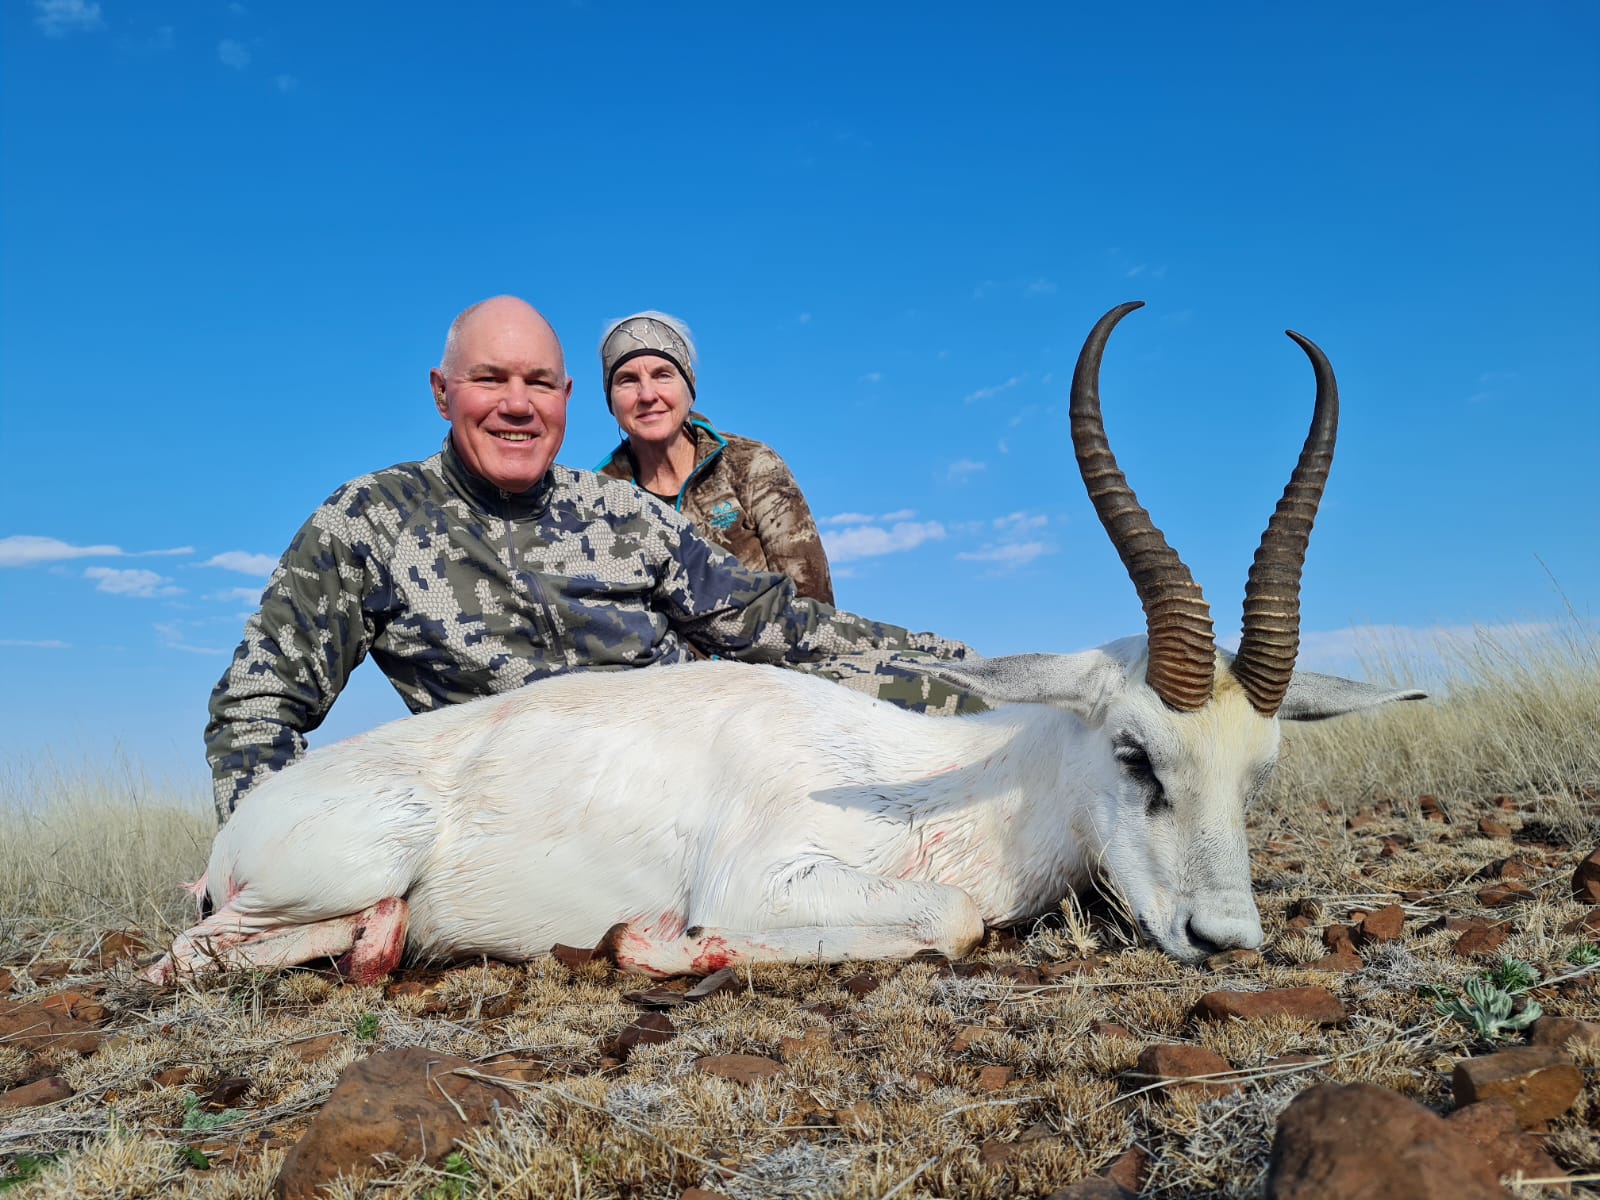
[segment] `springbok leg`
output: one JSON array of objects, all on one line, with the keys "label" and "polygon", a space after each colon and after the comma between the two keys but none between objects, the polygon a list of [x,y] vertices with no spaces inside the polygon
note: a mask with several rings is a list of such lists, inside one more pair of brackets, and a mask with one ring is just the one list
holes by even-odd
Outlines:
[{"label": "springbok leg", "polygon": [[928,949],[959,958],[982,938],[985,923],[969,895],[956,887],[935,883],[896,880],[836,865],[813,865],[773,893],[773,927],[753,931],[732,929],[707,923],[693,925],[677,937],[656,936],[635,924],[622,923],[609,930],[599,948],[623,969],[657,977],[685,974],[707,974],[726,966],[749,962],[831,962],[908,958]]},{"label": "springbok leg", "polygon": [[322,958],[348,958],[347,976],[356,982],[370,982],[393,969],[403,948],[408,909],[402,899],[390,898],[358,913],[301,924],[286,924],[275,917],[240,912],[226,906],[175,939],[170,952],[144,972],[144,978],[154,983],[168,983],[178,977],[226,969],[296,965]]}]

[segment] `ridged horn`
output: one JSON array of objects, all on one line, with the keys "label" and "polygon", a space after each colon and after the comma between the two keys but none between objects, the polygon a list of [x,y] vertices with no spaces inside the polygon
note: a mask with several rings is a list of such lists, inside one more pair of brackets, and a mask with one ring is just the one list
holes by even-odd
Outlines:
[{"label": "ridged horn", "polygon": [[1316,400],[1311,426],[1292,477],[1261,539],[1246,584],[1241,644],[1231,669],[1257,712],[1269,716],[1277,712],[1289,686],[1298,650],[1300,617],[1299,594],[1307,544],[1331,466],[1338,425],[1338,393],[1332,368],[1323,352],[1312,341],[1293,331],[1285,331],[1310,357],[1316,380]]},{"label": "ridged horn", "polygon": [[1126,314],[1142,306],[1142,302],[1129,302],[1112,309],[1093,327],[1080,354],[1073,378],[1070,411],[1072,437],[1080,472],[1097,513],[1132,580],[1146,615],[1149,650],[1147,681],[1168,706],[1181,712],[1202,708],[1212,695],[1215,667],[1214,633],[1208,607],[1198,584],[1137,499],[1116,462],[1106,438],[1098,390],[1100,361],[1111,331]]}]

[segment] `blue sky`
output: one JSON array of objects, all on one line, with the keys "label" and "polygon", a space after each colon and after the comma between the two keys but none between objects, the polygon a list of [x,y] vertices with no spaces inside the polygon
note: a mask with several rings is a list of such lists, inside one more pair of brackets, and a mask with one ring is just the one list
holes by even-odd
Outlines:
[{"label": "blue sky", "polygon": [[[0,491],[0,760],[105,755],[113,744],[159,770],[200,775],[204,704],[270,566],[309,511],[348,477],[435,451],[443,434],[425,379],[453,314],[484,296],[511,291],[542,307],[564,338],[576,384],[563,463],[591,467],[616,439],[600,395],[594,344],[608,319],[651,306],[686,318],[701,344],[700,406],[723,427],[770,442],[788,459],[827,531],[842,607],[966,639],[985,652],[1080,649],[1142,628],[1137,602],[1075,478],[1064,416],[1071,365],[1091,322],[1118,301],[1147,300],[1113,337],[1101,386],[1113,445],[1139,494],[1208,592],[1220,630],[1236,629],[1245,569],[1303,437],[1312,399],[1311,372],[1284,327],[1318,340],[1338,371],[1345,405],[1338,454],[1305,576],[1306,666],[1346,667],[1355,630],[1524,625],[1595,615],[1600,301],[1600,11],[1592,4],[990,6],[362,5],[5,0],[3,22],[0,308]],[[373,667],[364,667],[324,730],[341,736],[404,711]]]}]

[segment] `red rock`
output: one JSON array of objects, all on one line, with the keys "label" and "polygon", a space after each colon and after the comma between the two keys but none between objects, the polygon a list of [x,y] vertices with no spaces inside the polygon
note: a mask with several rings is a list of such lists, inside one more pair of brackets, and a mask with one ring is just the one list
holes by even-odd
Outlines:
[{"label": "red rock", "polygon": [[1321,921],[1323,913],[1323,905],[1318,899],[1306,897],[1297,900],[1290,905],[1287,915],[1290,919],[1303,918],[1313,922]]},{"label": "red rock", "polygon": [[1297,931],[1301,931],[1313,928],[1316,924],[1311,918],[1302,916],[1290,917],[1286,922],[1286,929]]},{"label": "red rock", "polygon": [[982,1165],[993,1170],[1002,1169],[1019,1148],[1016,1144],[989,1140],[982,1143],[979,1148],[979,1159]]},{"label": "red rock", "polygon": [[1600,1046],[1600,1022],[1557,1016],[1543,1016],[1534,1022],[1530,1029],[1531,1043],[1536,1046],[1550,1046],[1560,1049],[1573,1040],[1582,1046]]},{"label": "red rock", "polygon": [[103,1036],[90,1025],[42,1004],[16,1001],[0,1003],[0,1044],[36,1051],[59,1048],[85,1055],[93,1053]]},{"label": "red rock", "polygon": [[[1137,1061],[1136,1072],[1150,1081],[1185,1080],[1230,1072],[1231,1068],[1227,1062],[1210,1050],[1185,1044],[1154,1044],[1144,1048]],[[1240,1083],[1224,1080],[1198,1080],[1193,1083],[1173,1083],[1168,1090],[1193,1090],[1209,1096],[1221,1096],[1240,1090]]]},{"label": "red rock", "polygon": [[730,1200],[724,1193],[697,1187],[692,1187],[685,1190],[679,1200]]},{"label": "red rock", "polygon": [[1514,796],[1507,794],[1497,794],[1489,798],[1489,802],[1502,811],[1516,811],[1519,807],[1517,800]]},{"label": "red rock", "polygon": [[62,1078],[51,1076],[0,1093],[0,1111],[12,1110],[51,1104],[69,1098],[76,1093]]},{"label": "red rock", "polygon": [[1007,1066],[999,1065],[986,1065],[979,1070],[976,1085],[980,1091],[995,1092],[1003,1090],[1011,1081],[1013,1074],[1013,1069]]},{"label": "red rock", "polygon": [[1399,939],[1402,933],[1405,917],[1404,909],[1398,904],[1390,904],[1366,914],[1360,919],[1359,934],[1363,944],[1389,942]]},{"label": "red rock", "polygon": [[1376,1086],[1361,1083],[1349,1085],[1319,1084],[1299,1094],[1279,1117],[1263,1193],[1266,1200],[1504,1200],[1507,1196],[1488,1160],[1461,1132],[1451,1129],[1443,1119],[1405,1096]]},{"label": "red rock", "polygon": [[551,1074],[548,1064],[535,1060],[506,1057],[496,1057],[485,1062],[482,1068],[484,1074],[525,1083],[540,1082],[549,1078]]},{"label": "red rock", "polygon": [[304,1063],[316,1062],[329,1055],[345,1042],[346,1038],[343,1033],[329,1033],[289,1043],[282,1047],[288,1054]]},{"label": "red rock", "polygon": [[1503,1177],[1520,1172],[1524,1178],[1556,1178],[1566,1176],[1538,1141],[1521,1130],[1515,1109],[1503,1100],[1494,1098],[1460,1108],[1446,1118],[1447,1125],[1464,1136],[1482,1151],[1495,1173]]},{"label": "red rock", "polygon": [[561,944],[554,944],[551,949],[550,954],[568,968],[575,971],[590,962],[595,960],[596,952],[595,948],[581,948],[568,946]]},{"label": "red rock", "polygon": [[863,972],[852,976],[843,981],[838,985],[840,989],[859,998],[880,987],[880,981],[875,975]]},{"label": "red rock", "polygon": [[1341,948],[1307,964],[1308,968],[1334,972],[1351,973],[1360,971],[1365,965],[1356,952],[1349,948]]},{"label": "red rock", "polygon": [[742,1084],[748,1084],[767,1079],[780,1072],[782,1068],[778,1062],[763,1056],[740,1054],[703,1056],[694,1062],[695,1070]]},{"label": "red rock", "polygon": [[1120,1024],[1095,1019],[1091,1021],[1090,1032],[1099,1036],[1123,1038],[1131,1039],[1135,1036],[1128,1028]]},{"label": "red rock", "polygon": [[1489,817],[1479,819],[1477,827],[1480,834],[1485,837],[1502,840],[1511,840],[1513,831],[1507,825],[1500,821]]},{"label": "red rock", "polygon": [[73,972],[74,963],[64,960],[58,960],[34,965],[28,968],[28,973],[35,983],[53,982],[66,977]]},{"label": "red rock", "polygon": [[1594,934],[1600,934],[1600,907],[1594,907],[1586,914],[1571,921],[1561,929],[1561,933],[1565,936],[1580,936]]},{"label": "red rock", "polygon": [[1509,922],[1494,923],[1480,922],[1461,934],[1453,946],[1453,953],[1461,957],[1477,957],[1498,952],[1509,936]]},{"label": "red rock", "polygon": [[1517,880],[1506,880],[1483,887],[1477,891],[1478,902],[1485,907],[1502,907],[1506,905],[1532,899],[1535,892],[1527,885]]},{"label": "red rock", "polygon": [[1477,874],[1481,877],[1493,880],[1515,880],[1520,881],[1533,878],[1537,873],[1536,868],[1525,862],[1513,857],[1504,857],[1493,861]]},{"label": "red rock", "polygon": [[416,1047],[371,1054],[350,1064],[285,1161],[274,1185],[277,1200],[315,1200],[321,1188],[342,1173],[376,1169],[375,1154],[394,1154],[403,1162],[420,1159],[436,1165],[471,1131],[488,1124],[508,1097],[506,1089],[452,1072],[479,1069],[467,1060]]},{"label": "red rock", "polygon": [[835,1110],[831,1115],[834,1122],[843,1132],[855,1136],[867,1136],[873,1133],[876,1127],[874,1120],[876,1113],[875,1107],[868,1101],[862,1100],[848,1107]]},{"label": "red rock", "polygon": [[1567,1112],[1583,1088],[1583,1075],[1568,1056],[1557,1048],[1546,1046],[1516,1047],[1489,1055],[1458,1061],[1452,1075],[1452,1089],[1458,1105],[1467,1105],[1492,1098],[1504,1099],[1516,1112],[1520,1123],[1526,1128],[1551,1120]]},{"label": "red rock", "polygon": [[1106,1178],[1133,1193],[1137,1193],[1142,1189],[1147,1171],[1149,1160],[1148,1154],[1135,1144],[1117,1158],[1103,1173]]},{"label": "red rock", "polygon": [[608,1053],[626,1059],[628,1052],[638,1045],[662,1044],[675,1037],[677,1030],[671,1019],[661,1012],[651,1012],[643,1015],[623,1029],[608,1047]]},{"label": "red rock", "polygon": [[1129,1190],[1111,1179],[1101,1176],[1094,1176],[1077,1181],[1048,1195],[1044,1200],[1138,1200],[1138,1193]]},{"label": "red rock", "polygon": [[16,976],[8,969],[0,969],[0,995],[6,994],[12,991],[15,985]]},{"label": "red rock", "polygon": [[1600,848],[1597,848],[1578,864],[1573,874],[1571,888],[1573,898],[1581,902],[1593,905],[1600,905]]},{"label": "red rock", "polygon": [[1341,1024],[1347,1016],[1344,1006],[1331,992],[1319,987],[1295,987],[1257,992],[1216,991],[1203,995],[1194,1006],[1190,1014],[1193,1019],[1213,1021],[1235,1018],[1247,1019],[1281,1015],[1305,1020],[1324,1027]]},{"label": "red rock", "polygon": [[1335,952],[1345,949],[1354,950],[1354,938],[1355,930],[1353,926],[1342,924],[1332,924],[1323,930],[1322,938],[1324,945]]},{"label": "red rock", "polygon": [[1423,819],[1443,823],[1449,819],[1438,797],[1431,795],[1422,795],[1417,798],[1418,808]]},{"label": "red rock", "polygon": [[252,1080],[244,1076],[229,1076],[218,1080],[201,1100],[202,1107],[211,1112],[219,1112],[233,1106],[244,1097],[252,1085]]},{"label": "red rock", "polygon": [[138,957],[151,949],[150,945],[139,932],[127,930],[105,932],[101,937],[95,953],[98,966],[103,969],[125,959]]},{"label": "red rock", "polygon": [[154,1085],[162,1087],[176,1087],[183,1086],[194,1073],[196,1068],[192,1066],[184,1065],[163,1070],[151,1076],[150,1081]]},{"label": "red rock", "polygon": [[1362,808],[1346,819],[1345,826],[1348,831],[1359,831],[1377,822],[1377,816],[1370,808]]},{"label": "red rock", "polygon": [[990,1031],[986,1026],[968,1025],[958,1030],[949,1047],[951,1053],[963,1053]]},{"label": "red rock", "polygon": [[779,1047],[779,1057],[785,1064],[809,1054],[831,1050],[833,1046],[832,1034],[824,1030],[809,1030],[799,1037],[781,1037]]},{"label": "red rock", "polygon": [[721,993],[737,989],[740,981],[733,967],[724,967],[706,976],[688,987],[684,993],[685,1000],[693,1002],[704,1000]]}]

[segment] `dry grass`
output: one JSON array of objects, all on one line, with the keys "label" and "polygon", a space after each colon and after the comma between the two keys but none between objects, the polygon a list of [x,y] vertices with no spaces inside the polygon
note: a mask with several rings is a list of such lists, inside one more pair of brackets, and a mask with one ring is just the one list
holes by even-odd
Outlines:
[{"label": "dry grass", "polygon": [[[37,1155],[50,1161],[12,1197],[268,1197],[280,1158],[353,1059],[374,1049],[421,1045],[481,1062],[512,1049],[550,1071],[464,1148],[472,1189],[424,1164],[388,1163],[334,1195],[453,1200],[466,1196],[677,1199],[687,1186],[709,1186],[729,1197],[1040,1197],[1141,1147],[1151,1155],[1142,1194],[1163,1197],[1258,1197],[1275,1117],[1297,1092],[1317,1081],[1372,1081],[1448,1110],[1453,1063],[1485,1046],[1438,1013],[1424,986],[1454,989],[1484,967],[1453,955],[1454,933],[1419,931],[1435,915],[1510,917],[1509,951],[1551,979],[1576,972],[1566,957],[1579,940],[1561,930],[1584,910],[1566,897],[1572,865],[1596,843],[1600,672],[1594,641],[1577,638],[1542,657],[1488,650],[1457,662],[1442,701],[1290,732],[1275,793],[1254,816],[1256,879],[1268,941],[1259,960],[1218,970],[1181,967],[1127,938],[1096,906],[1074,906],[1018,943],[990,945],[975,956],[980,974],[952,974],[925,963],[870,965],[881,986],[858,997],[839,986],[863,967],[755,967],[738,990],[669,1011],[678,1035],[613,1063],[605,1047],[641,1010],[623,996],[640,985],[601,966],[479,964],[432,976],[429,997],[344,986],[319,972],[235,973],[163,994],[135,984],[130,965],[35,983],[47,960],[91,953],[104,930],[136,927],[160,940],[189,914],[175,881],[198,874],[213,826],[203,795],[172,797],[124,766],[102,774],[46,768],[7,776],[0,818],[0,954],[24,1000],[74,986],[111,1010],[106,1042],[89,1058],[52,1050],[43,1058],[0,1042],[0,1087],[53,1072],[78,1092],[60,1104],[6,1113],[0,1124],[0,1177]],[[1330,1031],[1284,1018],[1197,1026],[1188,1011],[1204,991],[1307,985],[1333,989],[1352,1016]],[[1203,1100],[1147,1085],[1131,1073],[1141,1046],[1160,1041],[1207,1046],[1246,1075],[1244,1092]],[[1409,915],[1401,941],[1364,950],[1365,968],[1349,975],[1319,971],[1320,927],[1400,897]],[[1579,1056],[1589,1085],[1572,1112],[1555,1123],[1546,1148],[1570,1171],[1599,1172],[1600,1055]],[[695,1059],[713,1053],[779,1054],[783,1037],[814,1036],[770,1081],[745,1088],[696,1072]],[[1489,915],[1477,905],[1475,872],[1508,854],[1531,865],[1535,899]],[[184,1128],[193,1097],[231,1075],[249,1079],[237,1116],[213,1131]],[[1600,1019],[1600,975],[1590,971],[1535,992],[1547,1012]],[[1099,954],[1104,965],[1036,987],[992,972]],[[1287,928],[1289,904],[1314,896],[1323,914],[1309,933]],[[1519,831],[1515,843],[1479,836],[1476,820],[1492,812]],[[1439,795],[1454,820],[1423,821],[1416,795]],[[978,1086],[980,1069],[1009,1066],[1012,1080],[996,1093]],[[204,1148],[214,1167],[202,1172],[178,1158],[180,1148]],[[1363,827],[1347,831],[1344,817],[1376,806]],[[1491,808],[1490,796],[1516,796],[1518,811]],[[1297,1053],[1311,1061],[1286,1069],[1272,1060]],[[295,1048],[325,1038],[309,1062]],[[1384,858],[1384,836],[1407,839]]]}]

